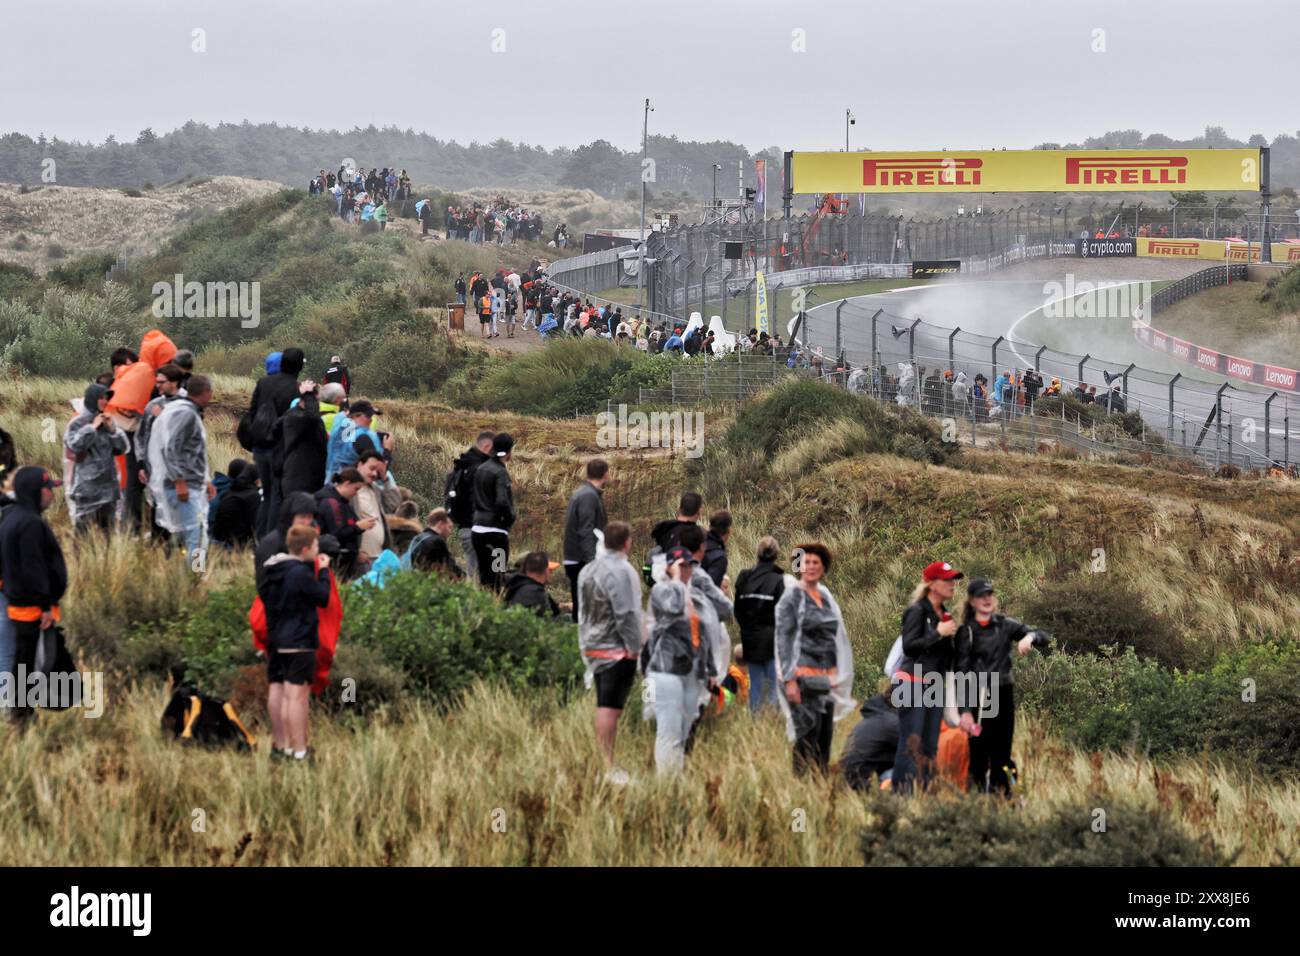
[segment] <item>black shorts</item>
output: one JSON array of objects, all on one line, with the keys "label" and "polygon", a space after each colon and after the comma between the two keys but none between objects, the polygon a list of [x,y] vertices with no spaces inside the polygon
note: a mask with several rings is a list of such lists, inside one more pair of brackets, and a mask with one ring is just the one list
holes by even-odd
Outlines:
[{"label": "black shorts", "polygon": [[313,683],[315,674],[316,654],[313,650],[286,652],[272,651],[268,662],[267,676],[269,684],[282,683],[301,685]]},{"label": "black shorts", "polygon": [[622,710],[630,693],[636,674],[636,659],[627,658],[618,661],[614,664],[596,673],[594,677],[598,707]]}]

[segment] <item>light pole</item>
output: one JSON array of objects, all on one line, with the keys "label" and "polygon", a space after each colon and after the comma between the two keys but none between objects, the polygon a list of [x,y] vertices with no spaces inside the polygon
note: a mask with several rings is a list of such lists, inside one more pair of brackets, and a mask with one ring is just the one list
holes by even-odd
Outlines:
[{"label": "light pole", "polygon": [[850,109],[845,109],[845,152],[850,151],[849,137],[851,126],[856,124],[856,119],[852,114]]},{"label": "light pole", "polygon": [[638,312],[643,311],[644,307],[644,276],[646,231],[645,226],[646,195],[647,191],[646,180],[646,164],[648,144],[648,113],[653,110],[647,97],[644,102],[643,123],[643,152],[641,168],[641,183],[640,239],[638,271]]},{"label": "light pole", "polygon": [[717,174],[722,168],[721,164],[713,163],[713,170],[712,203],[711,208],[716,209],[717,205],[717,197],[716,184]]}]

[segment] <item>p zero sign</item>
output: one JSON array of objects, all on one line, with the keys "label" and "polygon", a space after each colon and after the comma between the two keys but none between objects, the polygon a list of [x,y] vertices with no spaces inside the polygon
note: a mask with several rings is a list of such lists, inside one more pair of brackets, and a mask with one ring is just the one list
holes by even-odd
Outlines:
[{"label": "p zero sign", "polygon": [[1261,171],[1261,149],[944,151],[940,152],[791,152],[791,190],[798,194],[855,193],[1068,192],[1199,191],[1259,191]]}]

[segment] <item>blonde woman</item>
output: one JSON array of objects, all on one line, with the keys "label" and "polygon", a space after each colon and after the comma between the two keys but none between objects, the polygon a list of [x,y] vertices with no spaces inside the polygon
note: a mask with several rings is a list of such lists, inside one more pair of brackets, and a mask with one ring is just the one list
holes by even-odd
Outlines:
[{"label": "blonde woman", "polygon": [[[919,774],[923,790],[933,777],[944,704],[946,674],[953,669],[956,624],[944,604],[953,597],[956,581],[965,575],[946,562],[937,561],[927,566],[902,619],[901,638],[902,657],[893,674],[895,701],[898,705],[900,732],[891,786],[896,793],[909,793]],[[937,696],[924,690],[936,683],[941,690]]]}]

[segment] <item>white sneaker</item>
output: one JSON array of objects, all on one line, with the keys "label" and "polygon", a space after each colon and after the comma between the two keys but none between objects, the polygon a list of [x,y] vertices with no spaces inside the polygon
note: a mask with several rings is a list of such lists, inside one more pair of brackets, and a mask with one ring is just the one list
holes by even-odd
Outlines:
[{"label": "white sneaker", "polygon": [[631,781],[630,775],[625,771],[619,768],[614,768],[606,772],[604,779],[605,782],[614,786],[620,787],[627,786]]}]

